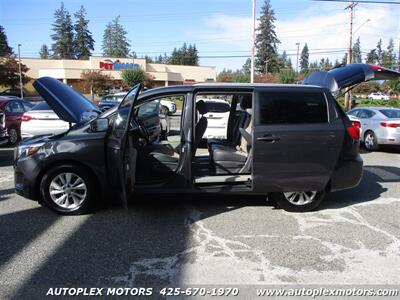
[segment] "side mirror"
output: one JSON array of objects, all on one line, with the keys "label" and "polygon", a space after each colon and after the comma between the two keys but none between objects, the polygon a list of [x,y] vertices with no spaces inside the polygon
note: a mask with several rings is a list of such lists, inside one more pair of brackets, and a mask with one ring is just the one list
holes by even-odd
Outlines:
[{"label": "side mirror", "polygon": [[103,132],[108,130],[109,124],[109,120],[106,118],[100,118],[93,120],[90,124],[90,128],[92,132]]}]

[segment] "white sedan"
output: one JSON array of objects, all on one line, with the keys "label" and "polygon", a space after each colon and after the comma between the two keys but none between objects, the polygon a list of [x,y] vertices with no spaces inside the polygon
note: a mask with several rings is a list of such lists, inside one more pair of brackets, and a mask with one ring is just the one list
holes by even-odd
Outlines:
[{"label": "white sedan", "polygon": [[375,100],[388,100],[390,99],[388,95],[386,95],[380,92],[374,92],[376,93],[372,93],[368,95],[368,99]]},{"label": "white sedan", "polygon": [[35,106],[29,111],[23,114],[21,118],[21,139],[32,137],[37,135],[52,134],[59,134],[67,131],[70,127],[70,123],[60,120],[59,118],[46,102],[41,102]]}]

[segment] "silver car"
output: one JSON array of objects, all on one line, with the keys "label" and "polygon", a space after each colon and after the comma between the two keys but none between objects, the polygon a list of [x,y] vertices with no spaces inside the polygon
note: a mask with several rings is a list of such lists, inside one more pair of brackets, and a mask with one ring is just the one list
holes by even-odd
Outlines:
[{"label": "silver car", "polygon": [[375,107],[364,107],[360,108],[355,108],[349,111],[348,114],[359,118],[361,122],[361,141],[363,141],[366,149],[371,151],[379,149],[379,145],[400,145],[400,109],[395,108]]},{"label": "silver car", "polygon": [[46,102],[41,102],[35,106],[29,111],[23,114],[21,118],[21,139],[32,137],[37,135],[52,134],[57,134],[65,132],[70,128],[70,124],[60,119],[57,115],[49,106]]}]

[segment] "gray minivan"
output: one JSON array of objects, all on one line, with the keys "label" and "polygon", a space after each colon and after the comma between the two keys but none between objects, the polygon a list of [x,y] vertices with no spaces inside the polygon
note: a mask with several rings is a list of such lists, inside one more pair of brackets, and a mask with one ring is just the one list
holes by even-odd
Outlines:
[{"label": "gray minivan", "polygon": [[[35,199],[61,214],[77,214],[90,211],[104,195],[120,199],[124,205],[137,193],[212,193],[268,195],[278,206],[288,211],[308,211],[316,208],[329,191],[350,188],[358,184],[362,175],[362,160],[359,154],[360,131],[358,125],[350,121],[335,100],[333,93],[367,80],[395,79],[400,77],[400,73],[383,68],[364,64],[354,64],[333,69],[327,72],[316,72],[307,77],[301,85],[271,84],[200,84],[157,88],[141,92],[141,86],[137,85],[131,89],[119,106],[104,113],[99,112],[95,105],[70,87],[53,78],[44,77],[34,81],[34,87],[62,120],[75,124],[66,133],[29,138],[23,141],[15,152],[15,188],[18,193],[28,198]],[[142,107],[154,101],[159,101],[166,98],[182,101],[182,115],[174,120],[175,132],[165,140],[150,140],[151,134],[138,116]],[[202,98],[217,97],[226,99],[230,104],[230,112],[225,140],[201,139],[207,127],[207,107]]]}]

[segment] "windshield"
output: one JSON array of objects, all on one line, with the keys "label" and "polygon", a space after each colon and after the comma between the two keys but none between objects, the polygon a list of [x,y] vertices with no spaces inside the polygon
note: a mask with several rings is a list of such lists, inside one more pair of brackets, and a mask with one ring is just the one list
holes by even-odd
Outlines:
[{"label": "windshield", "polygon": [[387,117],[390,118],[400,118],[400,110],[392,109],[383,109],[379,111]]}]

